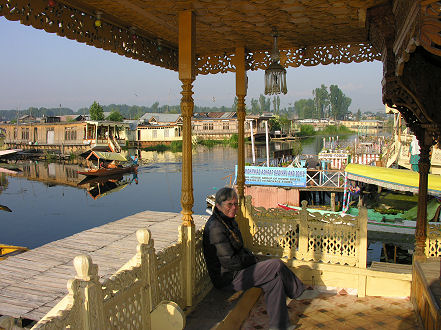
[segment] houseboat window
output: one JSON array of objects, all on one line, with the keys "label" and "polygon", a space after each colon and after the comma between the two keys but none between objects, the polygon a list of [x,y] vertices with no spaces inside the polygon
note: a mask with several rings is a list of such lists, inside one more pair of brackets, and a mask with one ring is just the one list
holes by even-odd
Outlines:
[{"label": "houseboat window", "polygon": [[169,137],[169,128],[166,128],[164,131],[164,137]]},{"label": "houseboat window", "polygon": [[77,138],[77,131],[72,127],[66,127],[65,130],[65,140],[68,141],[76,140]]},{"label": "houseboat window", "polygon": [[16,140],[17,138],[17,128],[14,128],[13,133],[13,139]]},{"label": "houseboat window", "polygon": [[213,130],[213,123],[204,123],[203,126],[203,130]]},{"label": "houseboat window", "polygon": [[30,165],[28,164],[24,164],[23,163],[22,168],[24,174],[30,175]]},{"label": "houseboat window", "polygon": [[77,170],[70,168],[67,167],[65,168],[66,176],[68,179],[78,179],[78,174]]},{"label": "houseboat window", "polygon": [[224,122],[223,125],[223,130],[229,130],[229,123],[228,122]]},{"label": "houseboat window", "polygon": [[22,137],[21,135],[22,140],[28,140],[29,138],[29,128],[22,128],[22,132],[21,130],[22,135]]},{"label": "houseboat window", "polygon": [[157,138],[157,131],[158,130],[154,129],[152,131],[152,136],[153,138]]}]

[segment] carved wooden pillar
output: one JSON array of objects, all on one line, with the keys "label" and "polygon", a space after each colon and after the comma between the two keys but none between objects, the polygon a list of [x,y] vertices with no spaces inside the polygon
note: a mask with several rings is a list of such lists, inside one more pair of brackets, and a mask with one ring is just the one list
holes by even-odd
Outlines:
[{"label": "carved wooden pillar", "polygon": [[415,235],[415,256],[420,257],[425,255],[425,249],[427,233],[427,217],[428,177],[430,166],[430,151],[431,145],[425,144],[425,141],[419,141],[420,147],[420,158],[418,163],[419,179],[418,200],[417,219]]},{"label": "carved wooden pillar", "polygon": [[195,77],[194,60],[195,56],[194,52],[195,42],[195,29],[194,14],[190,11],[184,11],[179,14],[179,78],[182,83],[181,114],[182,112],[183,122],[182,179],[181,200],[183,219],[183,223],[189,227],[193,222],[192,213],[192,209],[194,202],[193,191],[192,168],[192,134],[191,119],[193,114],[194,104],[192,96],[192,84]]},{"label": "carved wooden pillar", "polygon": [[183,134],[182,157],[182,176],[181,199],[183,222],[185,225],[190,226],[193,222],[192,214],[193,214],[192,208],[194,204],[193,189],[192,166],[192,133],[191,120],[193,113],[194,104],[192,96],[192,80],[188,79],[182,79],[182,86],[181,111],[183,119]]},{"label": "carved wooden pillar", "polygon": [[246,114],[245,109],[245,98],[247,90],[247,81],[245,63],[245,51],[244,47],[237,47],[235,56],[236,76],[236,95],[238,100],[237,105],[238,129],[238,162],[237,185],[238,196],[240,201],[243,201],[244,194],[245,174],[245,118]]},{"label": "carved wooden pillar", "polygon": [[195,227],[192,215],[193,213],[192,208],[194,204],[193,189],[192,164],[192,132],[191,119],[193,114],[194,104],[192,96],[192,83],[195,78],[195,17],[191,10],[187,10],[179,13],[179,78],[182,83],[181,113],[183,118],[182,177],[181,200],[183,220],[180,230],[179,241],[183,246],[182,275],[183,298],[186,306],[192,306],[193,302],[195,258]]}]

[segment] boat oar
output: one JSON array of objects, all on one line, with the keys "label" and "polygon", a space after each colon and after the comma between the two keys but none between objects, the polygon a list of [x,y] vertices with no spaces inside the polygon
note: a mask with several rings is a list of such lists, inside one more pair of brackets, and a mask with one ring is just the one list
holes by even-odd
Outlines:
[{"label": "boat oar", "polygon": [[0,205],[0,210],[7,211],[8,212],[12,212],[12,210],[6,206],[2,205]]}]

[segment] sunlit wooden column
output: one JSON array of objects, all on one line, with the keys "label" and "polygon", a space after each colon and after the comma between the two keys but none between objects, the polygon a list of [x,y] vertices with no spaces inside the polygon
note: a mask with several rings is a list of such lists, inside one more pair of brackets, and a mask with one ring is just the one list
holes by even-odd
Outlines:
[{"label": "sunlit wooden column", "polygon": [[430,152],[431,144],[428,140],[427,132],[424,133],[424,138],[419,139],[420,151],[420,158],[418,163],[419,179],[418,201],[417,218],[415,237],[415,257],[422,257],[425,255],[425,251],[427,232],[427,207],[428,185],[428,175],[430,167]]},{"label": "sunlit wooden column", "polygon": [[245,51],[244,47],[237,47],[235,55],[236,77],[236,95],[238,100],[237,105],[238,129],[238,161],[237,184],[237,189],[240,201],[242,201],[244,196],[245,172],[245,118],[246,114],[245,107],[245,97],[247,93],[247,80],[245,64]]},{"label": "sunlit wooden column", "polygon": [[193,191],[192,168],[192,135],[191,118],[193,114],[194,104],[192,96],[192,84],[195,78],[194,60],[195,26],[193,11],[184,11],[179,14],[179,78],[182,83],[181,111],[183,119],[183,140],[182,179],[181,200],[183,219],[183,224],[190,226],[193,222],[192,213],[192,209],[194,202]]},{"label": "sunlit wooden column", "polygon": [[183,245],[183,257],[182,284],[184,301],[186,306],[192,306],[193,302],[194,280],[193,272],[195,267],[195,227],[192,215],[193,213],[192,208],[194,204],[193,189],[192,164],[192,134],[191,119],[193,114],[194,104],[192,96],[192,84],[195,78],[195,70],[194,66],[195,58],[195,18],[193,12],[188,10],[179,13],[179,78],[182,83],[181,113],[183,118],[182,172],[181,200],[183,220],[180,230],[180,241]]}]

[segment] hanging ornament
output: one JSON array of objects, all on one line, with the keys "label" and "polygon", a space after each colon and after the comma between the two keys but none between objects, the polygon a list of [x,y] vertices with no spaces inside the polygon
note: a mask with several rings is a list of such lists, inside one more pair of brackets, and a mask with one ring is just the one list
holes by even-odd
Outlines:
[{"label": "hanging ornament", "polygon": [[55,7],[56,4],[54,0],[49,0],[48,2],[48,6],[52,8]]},{"label": "hanging ornament", "polygon": [[101,13],[99,12],[97,12],[96,17],[95,23],[94,23],[97,28],[101,27],[102,24],[101,19]]},{"label": "hanging ornament", "polygon": [[270,56],[271,60],[271,63],[265,71],[265,95],[279,94],[281,93],[286,94],[287,92],[286,75],[286,71],[284,67],[279,64],[280,54],[277,45],[277,41],[278,33],[274,29],[273,33],[274,43],[273,50]]}]

